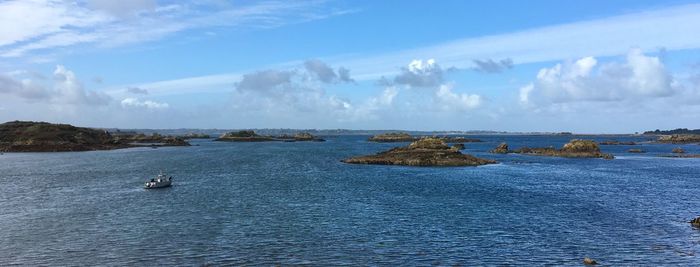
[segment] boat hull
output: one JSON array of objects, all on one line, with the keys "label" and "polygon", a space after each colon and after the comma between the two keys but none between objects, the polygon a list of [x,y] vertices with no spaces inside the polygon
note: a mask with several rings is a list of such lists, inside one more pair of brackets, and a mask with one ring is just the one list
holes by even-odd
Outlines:
[{"label": "boat hull", "polygon": [[144,187],[144,189],[154,189],[170,187],[171,185],[171,181],[168,181],[160,183],[151,182],[147,183]]}]

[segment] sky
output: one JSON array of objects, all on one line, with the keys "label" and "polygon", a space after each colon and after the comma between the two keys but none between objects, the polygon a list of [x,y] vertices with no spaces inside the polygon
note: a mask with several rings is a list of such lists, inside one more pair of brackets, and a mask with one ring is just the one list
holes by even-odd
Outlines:
[{"label": "sky", "polygon": [[292,1],[244,1],[86,0],[76,1],[38,0],[0,1],[0,121],[25,120],[65,123],[90,127],[147,128],[209,128],[232,129],[259,128],[334,129],[472,130],[573,132],[580,133],[630,133],[656,129],[700,128],[700,1],[665,0],[575,1],[534,0],[528,1],[348,1],[336,0]]}]

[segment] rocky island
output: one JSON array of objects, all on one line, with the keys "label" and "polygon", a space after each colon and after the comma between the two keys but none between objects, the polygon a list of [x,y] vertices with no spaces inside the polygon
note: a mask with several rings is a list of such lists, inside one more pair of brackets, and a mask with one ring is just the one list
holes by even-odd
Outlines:
[{"label": "rocky island", "polygon": [[411,136],[410,134],[401,132],[394,132],[392,133],[387,133],[375,135],[369,138],[368,141],[373,142],[380,142],[384,143],[389,142],[412,142],[420,140],[428,137],[436,139],[440,139],[447,143],[459,143],[478,142],[482,142],[481,140],[472,138],[468,138],[459,136],[418,136],[420,137]]},{"label": "rocky island", "polygon": [[236,132],[230,132],[222,135],[214,141],[241,142],[257,142],[278,141],[291,142],[302,141],[306,141],[321,142],[326,140],[314,136],[309,133],[299,133],[292,135],[269,136],[265,135],[260,135],[251,130],[244,130]]},{"label": "rocky island", "polygon": [[107,150],[133,147],[140,146],[145,143],[152,145],[163,146],[190,146],[187,142],[181,138],[169,136],[163,136],[156,134],[149,136],[141,134],[133,135],[114,135],[107,131],[98,129],[79,127],[66,124],[54,124],[43,122],[14,121],[0,124],[0,151],[5,152],[51,152],[74,151]]},{"label": "rocky island", "polygon": [[601,152],[599,146],[595,141],[575,139],[567,143],[560,149],[556,149],[552,147],[540,148],[534,148],[524,147],[514,150],[509,150],[507,144],[503,143],[490,152],[495,153],[504,154],[511,153],[515,153],[529,155],[561,157],[574,158],[594,158],[613,159],[614,155],[603,153]]},{"label": "rocky island", "polygon": [[210,135],[201,133],[188,133],[182,136],[181,137],[181,138],[186,139],[207,139],[211,138]]},{"label": "rocky island", "polygon": [[445,141],[437,138],[425,138],[412,142],[409,146],[395,148],[373,155],[354,157],[343,160],[342,162],[353,164],[401,165],[416,166],[476,166],[497,163],[494,160],[479,158],[459,152],[459,147],[451,147],[447,145]]},{"label": "rocky island", "polygon": [[369,138],[368,141],[373,142],[411,142],[416,141],[419,139],[415,137],[414,137],[407,133],[383,133],[385,134],[381,134],[375,135]]},{"label": "rocky island", "polygon": [[608,140],[598,143],[601,145],[636,145],[636,142],[630,141],[626,142],[614,140]]},{"label": "rocky island", "polygon": [[700,134],[675,134],[671,135],[665,135],[659,136],[656,142],[661,143],[679,144],[700,143]]}]

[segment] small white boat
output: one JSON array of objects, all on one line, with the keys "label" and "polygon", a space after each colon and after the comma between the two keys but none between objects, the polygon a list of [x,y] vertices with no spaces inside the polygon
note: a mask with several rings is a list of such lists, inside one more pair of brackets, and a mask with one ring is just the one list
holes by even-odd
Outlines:
[{"label": "small white boat", "polygon": [[171,186],[172,178],[172,176],[168,177],[161,172],[160,174],[159,174],[154,178],[149,181],[146,182],[144,188],[147,189],[163,188]]}]

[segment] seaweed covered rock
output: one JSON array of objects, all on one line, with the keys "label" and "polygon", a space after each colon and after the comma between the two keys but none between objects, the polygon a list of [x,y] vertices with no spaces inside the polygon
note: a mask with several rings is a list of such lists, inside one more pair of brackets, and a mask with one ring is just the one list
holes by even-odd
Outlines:
[{"label": "seaweed covered rock", "polygon": [[392,133],[387,133],[375,135],[369,138],[368,141],[375,142],[412,142],[418,140],[419,138],[411,136],[410,134],[401,132],[396,132]]},{"label": "seaweed covered rock", "polygon": [[500,154],[506,154],[510,152],[507,143],[503,142],[504,143],[499,144],[499,146],[498,146],[492,150],[491,149],[491,153]]},{"label": "seaweed covered rock", "polygon": [[373,155],[355,157],[343,160],[344,163],[359,164],[396,165],[421,166],[476,166],[497,163],[489,159],[484,159],[461,153],[447,145],[443,140],[435,138],[425,138],[416,141],[405,147],[399,147]]},{"label": "seaweed covered rock", "polygon": [[610,154],[602,153],[597,143],[593,141],[589,140],[574,139],[567,143],[560,149],[556,149],[552,147],[542,148],[532,148],[524,147],[513,151],[514,153],[547,156],[578,158],[597,158],[612,159],[615,157]]}]

